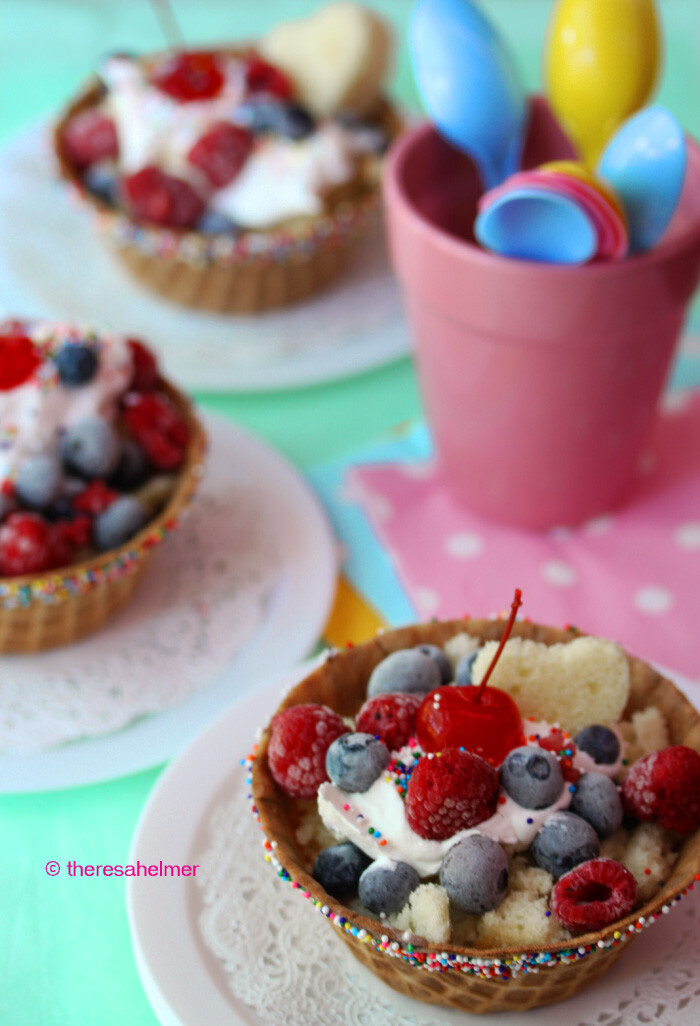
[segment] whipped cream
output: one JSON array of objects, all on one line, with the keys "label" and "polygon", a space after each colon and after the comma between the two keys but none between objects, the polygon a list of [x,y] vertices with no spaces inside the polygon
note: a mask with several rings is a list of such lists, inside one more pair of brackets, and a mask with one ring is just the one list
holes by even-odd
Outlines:
[{"label": "whipped cream", "polygon": [[298,216],[316,216],[323,211],[325,193],[354,178],[358,156],[377,149],[377,133],[366,129],[345,127],[332,120],[321,122],[313,133],[300,140],[265,134],[257,138],[252,153],[235,179],[222,189],[214,190],[200,170],[189,163],[186,157],[194,144],[218,121],[236,123],[236,109],[246,98],[246,70],[244,61],[220,54],[219,61],[225,79],[221,91],[211,99],[180,103],[149,83],[146,70],[131,58],[113,57],[106,61],[99,72],[109,91],[100,107],[114,121],[119,145],[118,171],[126,176],[152,165],[187,181],[201,195],[207,199],[211,208],[244,228],[264,229]]},{"label": "whipped cream", "polygon": [[0,393],[0,482],[13,478],[23,460],[29,456],[53,451],[57,447],[60,436],[67,427],[85,418],[98,417],[113,422],[117,416],[119,400],[129,386],[133,373],[133,357],[125,339],[116,336],[104,337],[85,336],[99,351],[98,369],[91,381],[78,387],[67,388],[60,383],[50,354],[67,335],[59,337],[54,326],[35,325],[25,332],[45,359],[31,378],[19,386]]},{"label": "whipped cream", "polygon": [[[500,787],[496,812],[488,819],[471,828],[465,829],[444,840],[431,840],[422,837],[411,828],[406,817],[404,803],[390,775],[381,775],[366,792],[346,792],[327,782],[320,785],[317,798],[319,815],[327,829],[339,840],[349,840],[373,859],[383,856],[412,865],[422,878],[436,875],[447,851],[465,836],[481,834],[516,851],[526,850],[551,814],[568,809],[573,796],[569,783],[565,782],[561,793],[555,802],[543,809],[530,809],[520,806]],[[577,751],[571,761],[582,774],[591,770],[615,777],[622,767],[623,744],[617,763],[610,765],[596,764],[588,754]],[[523,725],[526,736],[547,736],[556,725],[528,720]],[[394,755],[400,761],[407,764],[415,760],[414,751],[407,746]],[[528,745],[538,746],[536,740],[527,740]]]}]

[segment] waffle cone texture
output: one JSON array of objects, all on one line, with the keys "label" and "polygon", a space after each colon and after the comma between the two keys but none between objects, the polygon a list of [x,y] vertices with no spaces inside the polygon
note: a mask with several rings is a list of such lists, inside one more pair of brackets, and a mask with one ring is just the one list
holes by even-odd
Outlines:
[{"label": "waffle cone texture", "polygon": [[162,380],[160,386],[186,420],[189,432],[188,448],[173,494],[160,512],[135,536],[119,548],[102,553],[82,562],[47,573],[0,579],[0,653],[26,653],[49,649],[71,643],[98,630],[129,600],[147,570],[154,549],[174,530],[198,488],[202,476],[207,437],[186,396]]},{"label": "waffle cone texture", "polygon": [[[61,175],[94,212],[98,229],[122,264],[142,286],[179,305],[227,314],[253,314],[299,302],[322,289],[340,274],[357,243],[366,235],[380,205],[380,158],[372,155],[360,160],[354,180],[333,190],[324,198],[325,212],[319,215],[294,218],[275,229],[244,231],[235,241],[227,237],[140,224],[85,190],[80,175],[68,159],[64,139],[64,129],[70,117],[99,103],[105,88],[94,79],[67,109],[54,130],[54,145]],[[374,115],[392,139],[402,127],[398,115],[386,101],[380,101]],[[243,51],[230,50],[232,56],[240,55]]]},{"label": "waffle cone texture", "polygon": [[[410,946],[382,922],[355,913],[327,894],[311,876],[312,857],[296,839],[299,806],[278,789],[267,766],[268,726],[251,761],[252,802],[265,836],[266,853],[279,875],[312,902],[348,946],[354,956],[391,987],[419,1000],[474,1013],[521,1011],[565,1000],[579,992],[609,969],[625,951],[638,933],[671,907],[694,883],[700,871],[700,829],[684,841],[672,873],[656,897],[623,919],[605,928],[547,948],[468,948],[448,944],[435,951],[421,946],[418,939]],[[415,626],[385,633],[365,644],[336,653],[288,694],[279,709],[310,702],[327,705],[343,716],[355,715],[366,698],[367,681],[374,667],[390,652],[428,642],[441,646],[454,635],[466,630],[483,641],[500,639],[506,622],[468,619]],[[666,717],[672,744],[684,744],[700,751],[700,715],[674,685],[643,662],[628,655],[631,678],[630,696],[623,716],[654,704]],[[581,634],[574,630],[559,630],[528,623],[516,623],[511,635],[549,644],[570,642]]]}]

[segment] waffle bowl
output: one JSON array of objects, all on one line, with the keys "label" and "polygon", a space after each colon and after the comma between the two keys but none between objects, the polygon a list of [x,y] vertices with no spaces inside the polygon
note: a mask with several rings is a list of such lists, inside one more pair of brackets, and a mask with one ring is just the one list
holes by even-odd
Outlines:
[{"label": "waffle bowl", "polygon": [[[99,103],[105,91],[101,82],[94,77],[65,111],[54,130],[54,146],[61,176],[93,212],[98,230],[122,264],[140,284],[179,305],[228,314],[255,313],[295,303],[321,290],[341,273],[357,243],[365,237],[380,207],[381,157],[370,155],[360,160],[354,180],[334,189],[325,198],[325,211],[320,215],[293,218],[272,229],[243,231],[236,239],[226,234],[205,234],[196,231],[160,228],[139,223],[86,190],[80,175],[67,157],[63,131],[70,117]],[[393,139],[401,129],[401,120],[392,105],[380,99],[371,118]],[[234,57],[245,55],[245,50],[231,49],[222,51]]]},{"label": "waffle bowl", "polygon": [[147,569],[154,549],[174,530],[198,488],[202,473],[207,437],[186,396],[162,379],[158,385],[185,418],[189,431],[188,449],[174,491],[166,505],[140,532],[123,545],[75,564],[47,573],[0,579],[0,654],[27,653],[53,648],[71,643],[97,630],[128,601]]},{"label": "waffle bowl", "polygon": [[[411,945],[378,920],[358,914],[328,895],[310,875],[317,849],[299,844],[296,835],[302,804],[281,794],[267,767],[268,726],[251,761],[251,800],[265,837],[266,856],[281,877],[312,902],[348,946],[354,956],[391,987],[413,998],[473,1013],[520,1011],[565,1000],[593,982],[613,965],[639,933],[671,908],[700,876],[700,829],[685,839],[671,875],[655,897],[623,919],[599,931],[544,948],[475,948],[447,944],[434,951],[414,937]],[[333,654],[327,661],[288,694],[279,709],[308,702],[327,705],[343,716],[354,716],[365,699],[367,682],[373,668],[390,652],[428,642],[439,646],[464,629],[484,641],[500,639],[505,622],[469,619],[416,626],[388,632],[363,645]],[[700,751],[700,715],[672,683],[638,659],[628,656],[631,678],[630,695],[624,716],[653,704],[666,716],[672,744],[685,744]],[[570,641],[581,634],[574,629],[559,630],[528,623],[516,623],[511,635],[549,644]]]}]

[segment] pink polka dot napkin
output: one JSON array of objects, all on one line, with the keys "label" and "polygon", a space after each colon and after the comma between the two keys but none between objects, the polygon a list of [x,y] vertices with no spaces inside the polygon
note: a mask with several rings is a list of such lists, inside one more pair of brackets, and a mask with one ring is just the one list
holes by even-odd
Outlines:
[{"label": "pink polka dot napkin", "polygon": [[398,575],[420,618],[488,615],[510,606],[515,586],[523,589],[523,616],[552,625],[574,624],[583,630],[615,639],[632,652],[694,679],[700,678],[700,391],[670,395],[645,464],[645,479],[629,506],[575,528],[558,528],[539,534],[490,523],[460,509],[441,488],[429,462],[354,467],[348,482],[394,563]]}]

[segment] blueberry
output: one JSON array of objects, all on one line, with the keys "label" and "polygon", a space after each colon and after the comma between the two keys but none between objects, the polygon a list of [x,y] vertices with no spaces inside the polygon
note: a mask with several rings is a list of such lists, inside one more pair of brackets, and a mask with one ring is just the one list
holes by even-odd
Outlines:
[{"label": "blueberry", "polygon": [[333,897],[341,899],[357,893],[360,876],[372,861],[369,857],[351,842],[343,842],[320,852],[315,861],[312,872],[313,878]]},{"label": "blueberry", "polygon": [[394,861],[381,856],[365,870],[360,877],[358,889],[360,900],[367,909],[376,914],[383,913],[391,914],[401,911],[410,895],[420,884],[420,879],[415,869],[407,863]]},{"label": "blueberry", "polygon": [[147,517],[142,505],[138,500],[131,496],[123,496],[113,502],[101,513],[95,519],[93,525],[93,540],[98,550],[104,551],[119,547],[135,535],[145,524]]},{"label": "blueberry", "polygon": [[117,469],[110,479],[110,484],[120,491],[132,491],[144,484],[149,475],[149,462],[143,449],[134,439],[128,438],[123,441],[121,456]]},{"label": "blueberry", "polygon": [[61,457],[69,470],[88,479],[99,478],[108,479],[117,468],[121,455],[122,444],[119,435],[110,423],[97,417],[90,417],[79,421],[68,427],[61,441],[60,448]]},{"label": "blueberry", "polygon": [[455,684],[459,686],[468,686],[472,684],[472,668],[479,652],[478,648],[477,650],[461,657],[457,663],[454,676]]},{"label": "blueberry", "polygon": [[311,134],[315,127],[314,121],[306,109],[296,104],[289,104],[263,98],[246,101],[235,110],[235,121],[255,134],[272,133],[295,140],[303,139]]},{"label": "blueberry", "polygon": [[95,375],[98,365],[98,357],[94,349],[86,345],[66,343],[58,352],[54,358],[61,384],[67,387],[77,387],[88,383]]},{"label": "blueberry", "polygon": [[372,734],[358,732],[345,734],[333,741],[326,753],[326,771],[332,782],[344,791],[353,792],[366,792],[386,768],[390,760],[390,752],[386,745]]},{"label": "blueberry", "polygon": [[435,645],[429,644],[416,645],[414,651],[421,652],[433,659],[436,663],[440,672],[441,678],[442,685],[449,683],[453,678],[452,664],[443,650]]},{"label": "blueberry", "polygon": [[496,841],[475,833],[462,839],[447,851],[440,869],[440,881],[454,905],[463,911],[474,914],[482,914],[497,907],[505,896],[508,886],[509,877],[508,860],[502,847]]},{"label": "blueberry", "polygon": [[591,756],[597,764],[612,765],[617,761],[620,753],[620,744],[617,735],[610,729],[604,726],[595,724],[583,728],[576,737],[575,742],[578,748]]},{"label": "blueberry", "polygon": [[441,676],[439,668],[434,659],[414,649],[404,649],[392,653],[374,668],[370,677],[368,687],[368,696],[373,697],[378,694],[396,692],[421,693],[426,694],[441,685]]},{"label": "blueberry", "polygon": [[86,188],[90,193],[111,206],[117,206],[119,191],[119,185],[116,171],[112,163],[99,162],[87,168],[83,174],[83,182]]},{"label": "blueberry", "polygon": [[60,463],[55,456],[47,454],[42,454],[28,457],[20,464],[15,483],[17,497],[24,506],[30,509],[40,511],[47,510],[57,499],[61,492],[63,475]]},{"label": "blueberry", "polygon": [[503,762],[500,772],[500,783],[509,796],[520,806],[531,809],[541,809],[553,804],[561,794],[564,784],[563,776],[558,761],[554,755],[548,751],[532,745],[526,745],[510,751]]},{"label": "blueberry", "polygon": [[196,227],[198,231],[207,234],[226,234],[230,236],[238,235],[240,230],[236,224],[223,214],[211,209],[205,212],[200,219]]},{"label": "blueberry", "polygon": [[576,789],[570,807],[571,811],[586,820],[596,831],[599,837],[606,838],[612,835],[621,826],[623,818],[623,810],[621,798],[617,786],[608,776],[594,772],[589,772],[582,775],[577,782]]},{"label": "blueberry", "polygon": [[593,827],[581,817],[566,811],[560,811],[549,816],[533,841],[530,852],[534,862],[557,879],[582,862],[598,857],[599,851],[599,839]]}]

